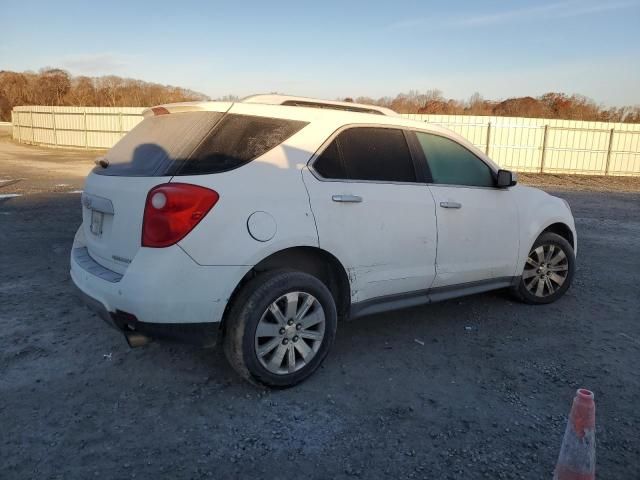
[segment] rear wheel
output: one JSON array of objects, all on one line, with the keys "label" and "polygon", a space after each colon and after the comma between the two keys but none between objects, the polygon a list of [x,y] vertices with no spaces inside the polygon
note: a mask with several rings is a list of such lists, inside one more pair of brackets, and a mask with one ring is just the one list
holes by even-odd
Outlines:
[{"label": "rear wheel", "polygon": [[318,368],[326,356],[334,340],[337,322],[336,306],[331,293],[319,279],[306,273],[287,271],[276,271],[260,275],[247,284],[240,293],[229,313],[224,348],[227,358],[234,369],[247,380],[272,387],[281,388],[290,387],[304,380]]},{"label": "rear wheel", "polygon": [[547,232],[540,235],[532,247],[525,264],[521,279],[514,292],[519,299],[529,304],[544,304],[553,302],[560,298],[568,289],[572,281],[575,269],[575,257],[573,249],[566,239],[554,233]]}]

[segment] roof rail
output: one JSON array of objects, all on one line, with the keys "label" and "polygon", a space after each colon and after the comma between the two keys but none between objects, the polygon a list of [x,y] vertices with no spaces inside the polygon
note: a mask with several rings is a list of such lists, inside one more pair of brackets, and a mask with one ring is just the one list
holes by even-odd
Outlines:
[{"label": "roof rail", "polygon": [[389,116],[395,116],[398,114],[390,109],[373,105],[362,104],[350,102],[329,101],[325,100],[303,97],[287,96],[287,95],[265,94],[267,95],[254,95],[242,99],[242,103],[253,103],[277,105],[340,110],[354,112],[365,113]]}]

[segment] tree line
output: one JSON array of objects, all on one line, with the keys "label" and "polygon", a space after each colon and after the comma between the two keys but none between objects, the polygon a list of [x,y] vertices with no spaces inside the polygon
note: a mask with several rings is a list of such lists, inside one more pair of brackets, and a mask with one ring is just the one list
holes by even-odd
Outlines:
[{"label": "tree line", "polygon": [[[0,71],[0,121],[9,121],[12,107],[20,105],[37,105],[102,106],[108,107],[131,106],[142,107],[174,102],[209,100],[206,95],[192,90],[111,75],[98,77],[74,76],[60,68],[44,68],[37,72],[22,72]],[[640,105],[607,108],[584,96],[550,92],[538,97],[527,96],[507,99],[502,101],[485,100],[478,92],[465,101],[445,98],[440,90],[430,90],[423,92],[414,90],[394,97],[371,98],[367,97],[347,97],[342,100],[378,105],[390,108],[399,113],[513,116],[577,120],[640,123]],[[236,101],[239,97],[228,95],[218,100]]]},{"label": "tree line", "polygon": [[486,100],[478,93],[473,94],[469,99],[465,101],[446,99],[440,90],[430,90],[424,93],[417,91],[400,94],[395,97],[385,97],[377,99],[366,97],[346,97],[344,101],[353,101],[360,103],[373,104],[390,108],[396,112],[422,114],[479,115],[561,119],[572,120],[640,123],[640,105],[607,108],[584,96],[552,92],[536,97],[527,96],[507,99],[500,101]]},{"label": "tree line", "polygon": [[184,88],[164,85],[111,75],[98,77],[73,76],[64,70],[56,68],[46,68],[36,72],[22,72],[0,71],[0,121],[10,121],[12,107],[22,105],[85,106],[95,107],[150,106],[164,103],[188,101],[209,100],[206,95]]}]

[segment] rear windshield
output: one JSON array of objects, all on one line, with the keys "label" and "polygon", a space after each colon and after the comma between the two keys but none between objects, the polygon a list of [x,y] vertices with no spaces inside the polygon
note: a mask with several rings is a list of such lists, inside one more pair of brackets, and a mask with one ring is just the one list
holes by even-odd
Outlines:
[{"label": "rear windshield", "polygon": [[93,172],[101,175],[124,176],[160,176],[167,175],[172,168],[173,161],[186,159],[202,140],[222,117],[223,113],[213,112],[190,112],[154,116],[146,118],[134,128],[110,149],[105,156],[108,163],[108,168],[96,167]]},{"label": "rear windshield", "polygon": [[185,164],[180,168],[177,174],[182,175],[193,175],[222,172],[236,168],[262,155],[283,142],[304,127],[308,123],[283,119],[230,114],[226,114],[215,127],[213,131],[196,149]]},{"label": "rear windshield", "polygon": [[217,173],[234,169],[262,155],[281,143],[304,127],[308,123],[281,119],[209,112],[182,112],[155,116],[146,118],[109,150],[105,157],[108,163],[107,169],[99,166],[93,169],[96,174],[116,176],[145,176],[192,175]]}]

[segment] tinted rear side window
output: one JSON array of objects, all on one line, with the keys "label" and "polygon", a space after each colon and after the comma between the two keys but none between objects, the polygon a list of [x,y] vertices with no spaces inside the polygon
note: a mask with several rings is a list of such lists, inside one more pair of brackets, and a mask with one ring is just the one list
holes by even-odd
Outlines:
[{"label": "tinted rear side window", "polygon": [[387,182],[416,182],[416,175],[411,155],[403,131],[398,129],[367,127],[358,127],[343,131],[338,137],[338,143],[349,178],[353,180],[365,180]]},{"label": "tinted rear side window", "polygon": [[333,140],[314,163],[314,169],[325,178],[330,179],[346,179],[348,178],[337,144],[337,140]]},{"label": "tinted rear side window", "polygon": [[185,164],[178,170],[177,175],[193,175],[215,173],[226,171],[236,168],[260,156],[280,144],[307,125],[305,122],[263,117],[227,114],[220,121],[209,135],[196,149]]},{"label": "tinted rear side window", "polygon": [[108,168],[96,167],[93,171],[98,174],[113,176],[159,176],[166,175],[176,161],[180,161],[188,157],[194,149],[221,118],[224,114],[216,112],[185,112],[150,117],[146,118],[135,127],[109,150],[105,156],[109,164]]}]

